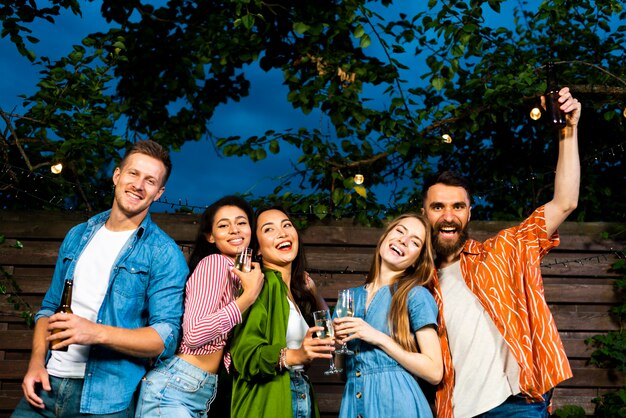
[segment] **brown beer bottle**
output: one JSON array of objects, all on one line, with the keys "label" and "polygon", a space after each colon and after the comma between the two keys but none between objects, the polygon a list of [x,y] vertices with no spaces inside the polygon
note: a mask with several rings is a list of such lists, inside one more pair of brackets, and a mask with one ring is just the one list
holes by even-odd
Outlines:
[{"label": "brown beer bottle", "polygon": [[[73,280],[65,280],[60,306],[56,309],[55,313],[72,313],[71,306],[73,284]],[[49,345],[50,349],[53,350],[52,346],[62,341],[61,339],[50,340]],[[68,351],[68,346],[60,348],[56,351]],[[53,335],[61,331],[61,329],[55,329],[50,333]]]},{"label": "brown beer bottle", "polygon": [[558,101],[560,88],[557,82],[555,67],[553,62],[547,62],[547,87],[545,93],[545,99],[547,122],[550,126],[559,129],[565,127],[566,125],[565,113],[560,108],[560,104]]}]

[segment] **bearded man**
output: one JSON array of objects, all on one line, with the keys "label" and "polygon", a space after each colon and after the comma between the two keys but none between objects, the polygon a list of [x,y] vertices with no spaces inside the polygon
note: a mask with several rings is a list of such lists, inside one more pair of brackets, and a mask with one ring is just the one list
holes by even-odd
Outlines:
[{"label": "bearded man", "polygon": [[439,306],[439,331],[444,359],[444,378],[437,390],[437,416],[445,418],[492,417],[548,418],[553,387],[571,377],[572,373],[558,332],[544,296],[540,262],[549,250],[559,244],[557,228],[577,206],[580,180],[577,127],[581,111],[581,106],[566,87],[559,92],[561,109],[566,113],[567,125],[559,131],[559,153],[556,171],[553,199],[537,209],[519,225],[504,230],[482,243],[467,238],[471,212],[470,193],[467,181],[453,172],[443,172],[424,185],[422,212],[427,215],[433,229],[433,243],[437,258],[437,277],[432,283],[431,290]]}]

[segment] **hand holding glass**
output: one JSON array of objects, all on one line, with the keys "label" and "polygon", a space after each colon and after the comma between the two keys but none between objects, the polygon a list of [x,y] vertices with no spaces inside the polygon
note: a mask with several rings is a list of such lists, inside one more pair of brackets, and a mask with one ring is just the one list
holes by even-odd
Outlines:
[{"label": "hand holding glass", "polygon": [[[354,305],[353,292],[349,289],[344,289],[339,291],[337,303],[335,308],[335,312],[339,318],[346,317],[352,317],[354,314]],[[348,343],[344,342],[339,350],[335,351],[337,353],[349,355],[353,355],[355,353],[353,351],[347,348],[347,344]]]},{"label": "hand holding glass", "polygon": [[234,263],[234,267],[239,270],[243,272],[251,272],[252,252],[252,248],[245,247],[242,251],[238,252],[235,258]]},{"label": "hand holding glass", "polygon": [[[329,310],[322,310],[313,312],[314,322],[315,320],[315,326],[323,328],[322,330],[317,333],[319,338],[334,337],[334,330]],[[330,364],[329,369],[324,372],[325,375],[340,373],[344,369],[339,369],[334,365],[334,357],[330,359]]]}]

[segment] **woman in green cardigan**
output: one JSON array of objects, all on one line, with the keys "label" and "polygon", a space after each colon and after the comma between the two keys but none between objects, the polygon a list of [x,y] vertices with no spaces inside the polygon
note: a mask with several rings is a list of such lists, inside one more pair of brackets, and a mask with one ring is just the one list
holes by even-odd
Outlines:
[{"label": "woman in green cardigan", "polygon": [[242,323],[235,328],[230,350],[234,369],[231,416],[251,418],[260,417],[302,418],[319,417],[319,411],[308,379],[303,370],[315,358],[331,359],[335,341],[330,338],[323,339],[315,338],[315,332],[322,331],[322,327],[310,327],[312,311],[328,308],[318,295],[314,283],[305,271],[304,256],[300,245],[298,233],[286,212],[277,206],[257,212],[256,234],[264,272],[264,286],[254,304],[244,315]]}]

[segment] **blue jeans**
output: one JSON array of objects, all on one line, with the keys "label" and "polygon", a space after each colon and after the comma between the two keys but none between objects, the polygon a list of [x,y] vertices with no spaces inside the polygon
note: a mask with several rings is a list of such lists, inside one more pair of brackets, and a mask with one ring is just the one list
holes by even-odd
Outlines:
[{"label": "blue jeans", "polygon": [[173,356],[150,371],[142,381],[135,417],[185,417],[196,418],[205,417],[217,391],[218,376],[201,369],[176,356]]},{"label": "blue jeans", "polygon": [[307,376],[300,370],[290,370],[290,381],[292,401],[293,418],[311,418],[311,407],[310,386]]},{"label": "blue jeans", "polygon": [[521,395],[510,396],[505,402],[487,412],[478,415],[474,418],[549,418],[548,408],[552,395],[552,390],[551,390],[543,395],[544,400],[537,402],[528,402],[527,398]]},{"label": "blue jeans", "polygon": [[95,415],[91,414],[80,414],[80,403],[83,386],[83,379],[57,378],[59,377],[49,376],[51,391],[45,391],[41,389],[38,394],[45,404],[45,409],[34,408],[23,397],[10,417],[15,418],[41,417],[60,418],[92,417],[105,418],[132,418],[134,410],[134,402],[125,410],[116,413]]}]

